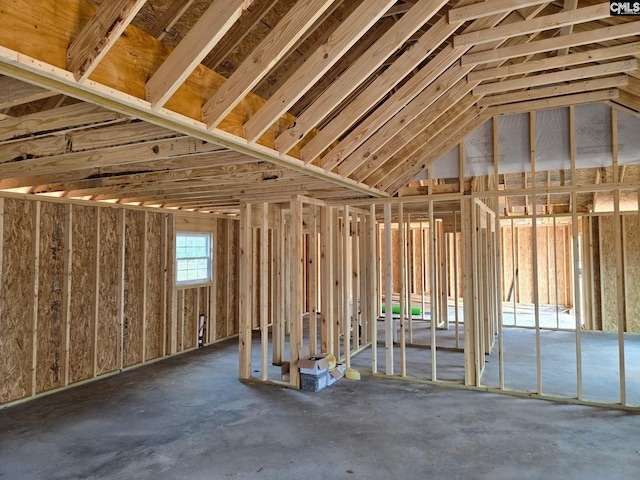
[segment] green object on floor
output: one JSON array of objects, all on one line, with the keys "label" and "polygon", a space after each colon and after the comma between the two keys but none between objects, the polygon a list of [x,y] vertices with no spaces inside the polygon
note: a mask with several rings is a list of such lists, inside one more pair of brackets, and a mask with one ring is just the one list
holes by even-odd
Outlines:
[{"label": "green object on floor", "polygon": [[[416,306],[412,306],[414,307],[411,307],[411,315],[421,315],[422,312],[420,307]],[[400,312],[400,306],[398,305],[393,305],[392,308],[392,314],[399,314]],[[383,303],[382,308],[382,313],[385,313],[385,307],[386,307]]]}]

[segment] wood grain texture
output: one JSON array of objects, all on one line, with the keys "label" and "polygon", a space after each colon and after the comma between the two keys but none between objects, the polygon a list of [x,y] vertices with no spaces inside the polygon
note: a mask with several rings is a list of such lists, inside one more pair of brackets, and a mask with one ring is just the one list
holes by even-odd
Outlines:
[{"label": "wood grain texture", "polygon": [[75,37],[67,52],[67,67],[69,71],[73,72],[77,79],[83,79],[88,77],[95,67],[121,35],[147,0],[112,0],[101,4],[96,13]]},{"label": "wood grain texture", "polygon": [[[145,325],[145,360],[150,360],[162,356],[163,342],[162,338],[164,318],[162,317],[163,285],[163,251],[162,224],[164,220],[164,213],[147,213],[146,238],[146,263],[144,267],[146,271],[145,280],[146,284],[145,293],[145,314],[146,318]],[[173,251],[167,253],[173,255]]]},{"label": "wood grain texture", "polygon": [[194,348],[197,346],[197,339],[198,325],[197,310],[198,288],[192,288],[184,290],[184,302],[183,306],[184,322],[184,340],[183,349],[186,350]]},{"label": "wood grain texture", "polygon": [[617,295],[616,262],[616,243],[621,240],[615,238],[614,217],[609,215],[603,215],[599,217],[600,237],[600,255],[601,264],[600,277],[602,297],[602,327],[603,331],[614,332],[618,332],[617,315]]},{"label": "wood grain texture", "polygon": [[637,255],[640,250],[640,228],[638,215],[623,216],[624,252],[624,265],[625,299],[626,327],[627,332],[632,333],[640,333],[640,289],[636,287],[636,283],[640,277],[640,256]]},{"label": "wood grain texture", "polygon": [[226,258],[226,245],[227,231],[229,226],[230,220],[222,219],[217,219],[217,245],[215,245],[215,252],[217,269],[215,273],[216,277],[216,326],[215,339],[218,340],[228,337],[227,326],[227,307],[228,297],[226,294],[226,288],[228,276]]},{"label": "wood grain texture", "polygon": [[[0,45],[63,69],[67,68],[67,49],[81,30],[95,14],[97,7],[87,0],[61,0],[45,4],[21,0],[3,5],[3,17],[6,27],[0,31]],[[130,25],[112,46],[90,75],[90,79],[106,86],[141,99],[146,98],[145,87],[147,82],[171,53],[172,49],[155,38]],[[201,107],[225,82],[226,78],[199,64],[166,104],[167,108],[197,120],[201,119]],[[249,92],[218,127],[241,137],[243,122],[264,104],[264,100]],[[273,145],[276,126],[263,136],[260,143]],[[293,117],[288,116],[288,123],[293,123]]]},{"label": "wood grain texture", "polygon": [[95,207],[79,206],[73,205],[72,242],[79,247],[72,249],[71,267],[72,275],[72,294],[70,298],[70,364],[69,383],[73,383],[90,378],[92,374],[93,358],[94,317],[96,274],[95,268],[97,251],[96,217],[99,209]]},{"label": "wood grain texture", "polygon": [[518,267],[519,271],[518,276],[518,303],[532,304],[534,299],[533,284],[533,261],[532,238],[532,227],[519,227],[516,229],[517,235],[517,249]]},{"label": "wood grain texture", "polygon": [[166,303],[166,320],[165,339],[166,347],[165,351],[169,354],[174,352],[175,345],[173,342],[176,325],[176,299],[175,276],[175,215],[167,215],[166,241],[167,247],[166,282],[165,286],[167,290]]},{"label": "wood grain texture", "polygon": [[234,220],[230,220],[230,248],[228,254],[230,258],[229,266],[230,265],[228,281],[231,285],[229,292],[229,311],[228,336],[239,334],[239,256],[238,252],[239,238],[239,222]]},{"label": "wood grain texture", "polygon": [[549,296],[550,290],[549,278],[548,237],[548,227],[539,225],[537,227],[537,260],[538,282],[538,302],[541,304],[551,304]]},{"label": "wood grain texture", "polygon": [[64,232],[65,224],[65,206],[61,204],[42,202],[41,207],[39,254],[37,323],[38,327],[37,343],[36,394],[63,386],[64,382],[64,377],[66,321],[63,305],[64,266],[66,249]]},{"label": "wood grain texture", "polygon": [[101,208],[99,213],[100,217],[100,241],[98,319],[97,375],[115,371],[118,367],[118,351],[120,344],[119,311],[120,283],[121,278],[117,260],[120,254],[121,244],[121,239],[118,215],[118,211],[110,208]]},{"label": "wood grain texture", "polygon": [[143,272],[145,267],[143,263],[144,235],[145,227],[144,212],[129,210],[125,212],[125,268],[123,344],[124,365],[129,366],[142,362],[143,330],[143,304],[144,300],[143,289]]},{"label": "wood grain texture", "polygon": [[2,324],[0,331],[0,376],[0,404],[28,396],[31,390],[32,360],[32,312],[34,272],[33,267],[33,259],[35,254],[33,250],[32,233],[35,229],[33,222],[35,203],[13,199],[4,199],[3,246],[2,256],[3,272],[0,287],[0,320]]}]

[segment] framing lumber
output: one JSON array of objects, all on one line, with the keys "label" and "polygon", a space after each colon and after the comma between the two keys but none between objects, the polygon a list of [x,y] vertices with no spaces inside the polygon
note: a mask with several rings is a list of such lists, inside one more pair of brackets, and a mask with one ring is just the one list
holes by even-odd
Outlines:
[{"label": "framing lumber", "polygon": [[371,0],[362,3],[331,35],[323,44],[321,48],[316,49],[304,63],[271,97],[250,119],[244,126],[245,138],[250,142],[254,142],[320,79],[375,23],[390,6],[394,4],[395,0]]},{"label": "framing lumber", "polygon": [[400,376],[404,378],[407,374],[406,343],[406,316],[411,314],[411,305],[407,305],[407,291],[406,278],[407,256],[405,236],[406,236],[406,223],[402,201],[397,205],[398,211],[398,249],[397,253],[398,257],[399,300],[399,326],[400,360]]},{"label": "framing lumber", "polygon": [[58,95],[58,93],[8,77],[2,77],[0,80],[0,109],[7,109],[12,107],[29,103],[48,98]]},{"label": "framing lumber", "polygon": [[[372,148],[366,148],[362,143],[373,136],[372,142],[379,142],[379,138],[389,129],[388,125],[394,122],[398,130],[409,122],[416,115],[425,110],[472,69],[468,67],[464,68],[459,66],[457,62],[465,49],[454,49],[449,46],[443,49],[429,64],[415,75],[404,85],[382,106],[373,112],[330,152],[322,160],[322,165],[326,168],[331,168],[340,163],[338,171],[346,174],[351,172],[365,159],[373,153]],[[506,15],[500,15],[475,22],[464,31],[473,31],[477,29],[490,28],[501,22]],[[496,47],[502,42],[497,42],[488,46],[488,48]],[[531,12],[532,16],[538,13],[537,8]],[[513,21],[514,16],[509,16],[506,21]],[[360,156],[356,150],[360,150]],[[442,23],[446,24],[443,18]],[[304,147],[302,155],[304,157]],[[314,142],[315,138],[310,143]]]},{"label": "framing lumber", "polygon": [[[412,139],[397,152],[393,156],[387,157],[386,153],[380,156],[380,162],[374,159],[366,164],[358,171],[353,174],[366,179],[366,181],[372,184],[376,184],[389,176],[391,172],[397,169],[398,165],[402,160],[421,155],[426,150],[432,151],[433,146],[430,142],[442,132],[447,130],[451,126],[460,118],[469,118],[480,112],[474,105],[473,97],[469,97],[463,99],[457,104],[450,109],[434,122],[430,124],[418,135]],[[429,148],[425,147],[429,144]]]},{"label": "framing lumber", "polygon": [[437,381],[437,347],[436,328],[438,321],[440,305],[439,304],[438,287],[439,287],[437,275],[438,271],[436,260],[437,256],[436,247],[436,224],[434,212],[434,203],[432,199],[429,202],[429,241],[428,245],[429,259],[430,285],[430,339],[431,361],[431,381]]},{"label": "framing lumber", "polygon": [[250,56],[237,68],[233,74],[216,92],[213,97],[206,102],[202,109],[202,119],[207,125],[209,129],[216,127],[269,72],[289,51],[299,39],[332,4],[336,0],[302,0],[296,4],[274,28],[271,32],[254,50]]},{"label": "framing lumber", "polygon": [[146,84],[146,97],[154,109],[162,107],[238,19],[246,8],[251,4],[254,0],[215,0],[166,59]]},{"label": "framing lumber", "polygon": [[261,379],[264,381],[268,380],[269,321],[269,283],[268,279],[269,265],[269,239],[268,235],[269,231],[268,225],[269,217],[269,203],[262,203],[261,207],[261,223],[259,228],[260,256],[260,267],[259,265],[260,280],[259,291],[260,295],[259,318],[261,341]]},{"label": "framing lumber", "polygon": [[529,60],[526,62],[479,70],[475,69],[468,74],[467,78],[470,82],[487,80],[530,73],[557,68],[562,68],[584,63],[597,62],[628,56],[636,55],[640,55],[640,42],[634,42],[610,47],[592,49],[587,51],[574,53],[560,57],[548,57],[543,59],[533,60]]},{"label": "framing lumber", "polygon": [[384,203],[384,275],[385,291],[384,295],[385,299],[385,371],[386,375],[394,375],[393,337],[394,323],[392,315],[392,298],[393,290],[392,281],[393,277],[392,272],[392,245],[391,222],[391,203]]},{"label": "framing lumber", "polygon": [[174,0],[161,18],[157,20],[154,26],[150,31],[150,35],[160,40],[164,38],[192,4],[195,0]]},{"label": "framing lumber", "polygon": [[101,282],[100,278],[101,254],[101,226],[100,209],[96,208],[95,210],[95,256],[92,262],[92,272],[94,283],[92,286],[94,291],[92,305],[92,348],[91,350],[93,358],[91,373],[91,377],[97,377],[99,373],[98,368],[98,350],[99,328],[99,318],[100,296],[99,294]]},{"label": "framing lumber", "polygon": [[45,65],[40,61],[1,46],[0,51],[0,72],[44,87],[54,89],[98,105],[103,106],[208,142],[212,142],[255,157],[299,171],[307,172],[313,176],[332,179],[332,183],[339,185],[352,185],[352,189],[375,196],[384,197],[386,193],[371,188],[312,165],[305,166],[297,159],[274,151],[267,147],[257,145],[249,146],[241,139],[235,135],[221,129],[208,130],[204,124],[181,114],[164,110],[157,112],[150,108],[149,104],[122,91],[112,88],[108,88],[94,81],[88,81],[81,84],[63,70],[53,65]]},{"label": "framing lumber", "polygon": [[611,40],[618,40],[632,36],[637,36],[640,31],[640,22],[636,21],[615,26],[591,30],[574,34],[559,38],[550,38],[532,42],[526,44],[467,54],[462,56],[461,61],[461,65],[475,65],[497,61],[506,60],[512,58],[559,50],[563,48],[605,42]]},{"label": "framing lumber", "polygon": [[308,281],[307,288],[307,299],[309,323],[309,347],[312,355],[316,355],[320,352],[318,348],[318,245],[318,228],[317,207],[315,204],[307,205],[308,215],[309,219],[307,223],[309,231],[308,236],[308,251],[306,268]]},{"label": "framing lumber", "polygon": [[108,52],[125,30],[145,3],[147,0],[112,0],[105,2],[100,6],[95,14],[74,39],[67,51],[67,69],[74,74],[77,80],[84,81],[92,74],[97,65]]},{"label": "framing lumber", "polygon": [[348,369],[351,365],[352,322],[351,313],[356,311],[355,298],[352,306],[352,288],[351,275],[352,253],[350,246],[350,211],[349,206],[343,207],[342,232],[342,252],[342,262],[343,294],[342,300],[343,312],[342,311],[343,320],[342,327],[343,343],[345,364]]},{"label": "framing lumber", "polygon": [[450,9],[448,13],[448,19],[450,23],[458,23],[490,16],[492,15],[542,4],[548,2],[540,0],[489,0],[485,2],[481,2],[470,5]]},{"label": "framing lumber", "polygon": [[473,90],[474,95],[479,96],[496,93],[551,84],[620,73],[630,71],[638,70],[638,59],[632,60],[626,60],[591,66],[576,68],[559,72],[530,76],[520,79],[507,80],[476,86]]},{"label": "framing lumber", "polygon": [[405,160],[396,164],[389,174],[398,170],[402,172],[397,178],[391,181],[383,179],[384,184],[388,186],[386,190],[396,192],[422,170],[429,167],[456,144],[459,138],[464,137],[474,130],[491,117],[485,113],[481,113],[477,110],[472,110],[463,121],[458,124],[450,125],[439,133],[433,143],[429,145],[429,155],[424,155],[425,151],[419,150]]},{"label": "framing lumber", "polygon": [[333,352],[333,306],[334,302],[332,285],[334,276],[333,263],[333,249],[334,251],[333,236],[332,207],[325,206],[320,208],[320,230],[321,234],[320,247],[321,307],[321,346],[322,352]]},{"label": "framing lumber", "polygon": [[277,137],[275,142],[276,150],[282,153],[288,152],[309,132],[365,80],[380,67],[389,56],[396,50],[437,12],[445,2],[439,0],[435,3],[428,0],[421,0],[411,8],[411,14],[405,15],[396,23],[371,47],[361,56],[326,90],[297,118],[295,124]]},{"label": "framing lumber", "polygon": [[[336,139],[349,128],[355,118],[360,118],[401,81],[453,33],[457,27],[449,26],[445,20],[441,19],[423,35],[419,38],[413,48],[408,50],[370,84],[368,88],[347,105],[339,114],[302,148],[301,155],[305,163],[309,163],[322,153]],[[322,158],[321,163],[326,169],[333,169],[340,159],[348,156],[355,146],[349,145],[361,136],[360,130],[367,128],[373,132],[379,124],[384,122],[379,121],[372,126],[361,125],[352,133],[340,142],[339,146],[333,149]],[[395,98],[406,98],[405,103],[412,99],[427,82],[423,77],[427,74],[428,69],[424,68],[394,95]],[[379,116],[385,112],[377,110],[371,115]],[[396,114],[403,105],[396,105]],[[447,60],[440,63],[446,68]],[[371,122],[368,117],[364,123]],[[435,73],[427,78],[435,77]],[[433,64],[440,66],[439,62]]]},{"label": "framing lumber", "polygon": [[[345,2],[338,0],[326,11],[294,46],[291,55],[280,60],[273,69],[268,81],[262,83],[259,88],[262,98],[269,99],[306,63],[316,50],[321,49],[325,46],[328,40],[341,25],[359,6],[359,2]],[[344,55],[338,61],[345,59]],[[327,75],[319,78],[326,79]]]},{"label": "framing lumber", "polygon": [[12,140],[22,137],[31,136],[54,130],[62,130],[80,127],[99,126],[128,120],[121,114],[107,110],[99,106],[84,103],[80,103],[52,110],[34,113],[20,117],[10,118],[0,121],[0,141]]},{"label": "framing lumber", "polygon": [[236,23],[213,49],[210,54],[203,63],[208,68],[215,70],[221,63],[246,37],[261,20],[277,3],[271,0],[254,0],[254,1]]},{"label": "framing lumber", "polygon": [[[568,12],[566,11],[571,11],[577,9],[578,5],[578,0],[565,0],[564,2],[563,11]],[[567,25],[560,28],[559,33],[560,36],[564,36],[569,35],[573,32],[573,25]],[[564,48],[559,50],[557,54],[559,56],[563,56],[569,54],[569,48]]]},{"label": "framing lumber", "polygon": [[53,174],[70,170],[90,167],[94,168],[122,164],[129,164],[138,159],[142,161],[154,158],[159,160],[201,153],[208,153],[220,150],[218,146],[197,141],[191,138],[183,138],[179,139],[168,139],[129,146],[127,145],[98,150],[88,158],[87,152],[76,152],[57,156],[53,160],[47,157],[0,164],[0,177],[19,177],[36,170],[42,175]]},{"label": "framing lumber", "polygon": [[506,25],[502,25],[494,28],[458,35],[453,38],[453,46],[456,48],[464,46],[471,46],[509,38],[514,36],[530,34],[561,27],[602,19],[610,16],[610,9],[607,3],[602,3],[577,10],[564,11],[560,13],[548,15]]},{"label": "framing lumber", "polygon": [[304,260],[303,237],[303,204],[301,196],[296,195],[292,198],[290,205],[289,252],[289,269],[290,311],[289,315],[290,329],[290,384],[295,387],[300,387],[300,376],[298,367],[299,349],[302,345],[303,335],[303,307],[302,303],[303,299],[302,290],[303,284]]},{"label": "framing lumber", "polygon": [[447,90],[448,81],[444,84],[439,82],[432,84],[427,88],[403,109],[402,114],[395,116],[357,149],[338,166],[338,173],[345,175],[353,174],[353,178],[363,179],[380,168],[396,153],[405,147],[417,144],[420,140],[414,140],[424,132],[431,125],[437,122],[444,127],[447,118],[453,119],[468,110],[477,100],[469,94],[471,88],[464,79]]},{"label": "framing lumber", "polygon": [[503,105],[499,105],[490,107],[485,110],[486,115],[500,115],[526,112],[589,103],[593,103],[617,99],[620,94],[618,88],[604,90],[585,93],[570,94],[552,98],[545,98],[537,100],[525,101]]},{"label": "framing lumber", "polygon": [[239,272],[240,293],[239,304],[240,325],[239,326],[239,348],[240,354],[239,363],[239,373],[240,379],[248,380],[252,377],[251,356],[251,335],[252,317],[251,300],[253,297],[253,286],[252,277],[250,269],[251,262],[250,255],[252,251],[251,232],[251,212],[252,208],[251,204],[241,203],[240,225]]},{"label": "framing lumber", "polygon": [[368,299],[369,325],[370,330],[369,337],[369,341],[371,344],[372,353],[371,368],[372,373],[376,374],[378,369],[377,350],[377,320],[379,312],[378,303],[378,292],[380,288],[378,270],[381,270],[381,265],[378,261],[378,255],[381,247],[376,248],[377,231],[376,212],[376,207],[373,203],[370,207],[368,221],[368,244],[369,250],[366,257],[368,264],[367,278],[370,285]]},{"label": "framing lumber", "polygon": [[32,216],[33,234],[31,239],[33,255],[31,268],[33,273],[32,282],[32,289],[33,298],[31,306],[32,323],[31,334],[31,385],[30,396],[37,395],[37,365],[38,343],[38,313],[39,283],[40,251],[41,202],[36,202],[33,211]]},{"label": "framing lumber", "polygon": [[571,94],[591,92],[597,90],[623,87],[628,85],[629,79],[628,75],[619,75],[600,79],[588,80],[580,82],[570,82],[565,85],[540,88],[518,92],[487,96],[478,100],[477,105],[480,107],[486,107],[513,103]]}]

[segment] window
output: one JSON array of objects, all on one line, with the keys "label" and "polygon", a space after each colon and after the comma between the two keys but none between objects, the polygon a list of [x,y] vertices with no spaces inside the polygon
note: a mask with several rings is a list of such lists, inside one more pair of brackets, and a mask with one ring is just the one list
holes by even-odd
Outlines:
[{"label": "window", "polygon": [[211,281],[212,262],[211,235],[198,233],[177,233],[176,238],[176,281],[177,285],[186,284],[204,283]]}]

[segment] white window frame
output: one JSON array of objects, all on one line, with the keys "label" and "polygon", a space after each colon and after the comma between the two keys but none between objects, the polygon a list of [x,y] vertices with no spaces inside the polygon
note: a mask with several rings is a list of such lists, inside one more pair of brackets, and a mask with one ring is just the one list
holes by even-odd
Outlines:
[{"label": "white window frame", "polygon": [[[176,247],[174,254],[175,256],[175,280],[176,286],[186,286],[206,284],[211,283],[212,279],[213,253],[213,235],[209,233],[187,232],[176,232],[176,239],[175,243]],[[187,256],[180,257],[179,254],[179,237],[188,238],[206,239],[206,256],[195,256],[191,257]],[[206,277],[202,276],[197,278],[184,280],[179,280],[179,274],[181,265],[182,263],[197,260],[206,260]]]}]

